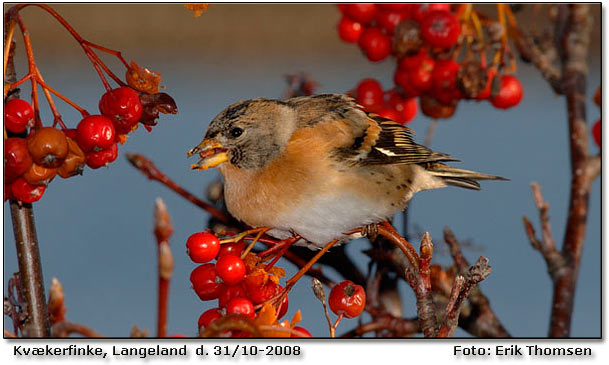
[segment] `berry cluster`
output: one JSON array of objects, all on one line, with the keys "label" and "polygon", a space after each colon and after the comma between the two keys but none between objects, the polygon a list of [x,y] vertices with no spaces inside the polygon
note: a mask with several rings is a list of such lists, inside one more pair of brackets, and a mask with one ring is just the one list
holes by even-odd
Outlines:
[{"label": "berry cluster", "polygon": [[[502,59],[505,52],[505,39],[492,39],[502,51],[493,58],[493,63],[487,66],[485,52],[487,48],[476,35],[469,23],[472,11],[459,15],[454,12],[450,4],[439,3],[427,4],[373,4],[338,4],[342,16],[338,25],[338,34],[343,41],[357,44],[368,59],[373,62],[381,61],[392,55],[396,58],[397,68],[394,74],[395,89],[384,92],[377,81],[369,79],[362,80],[357,87],[356,100],[367,110],[404,124],[413,119],[417,111],[415,98],[419,98],[422,113],[434,119],[452,117],[459,101],[464,99],[477,100],[488,100],[496,108],[505,109],[518,105],[523,95],[521,83],[514,75],[502,74],[503,66]],[[459,11],[463,9],[462,4],[455,4]],[[458,60],[461,53],[465,54]]]},{"label": "berry cluster", "polygon": [[124,143],[127,134],[137,126],[144,116],[144,106],[141,100],[148,100],[148,96],[128,87],[121,87],[107,91],[99,101],[100,115],[87,115],[80,121],[75,129],[64,128],[60,129],[35,123],[34,117],[35,113],[30,103],[22,99],[11,99],[5,103],[4,114],[4,123],[8,137],[5,141],[4,150],[4,177],[5,189],[4,200],[15,199],[24,203],[33,203],[42,197],[48,184],[58,175],[63,178],[69,178],[83,173],[85,165],[94,170],[114,162],[118,155],[118,143]]},{"label": "berry cluster", "polygon": [[[245,246],[243,241],[223,243],[213,234],[208,232],[199,232],[191,235],[186,242],[187,253],[192,261],[200,265],[191,272],[190,279],[194,291],[202,301],[218,300],[217,307],[208,310],[201,314],[198,321],[199,331],[203,330],[210,325],[213,321],[229,314],[238,313],[255,320],[260,319],[264,312],[257,307],[263,308],[266,303],[281,292],[283,288],[279,283],[279,278],[285,274],[283,269],[273,267],[269,268],[262,264],[256,255],[252,253],[244,253]],[[288,307],[288,298],[286,294],[276,311],[272,310],[272,322],[276,322],[286,314]],[[249,336],[249,333],[233,330],[226,334],[232,337],[238,337]],[[310,338],[308,331],[300,327],[291,328]],[[209,263],[215,259],[215,263]]]}]

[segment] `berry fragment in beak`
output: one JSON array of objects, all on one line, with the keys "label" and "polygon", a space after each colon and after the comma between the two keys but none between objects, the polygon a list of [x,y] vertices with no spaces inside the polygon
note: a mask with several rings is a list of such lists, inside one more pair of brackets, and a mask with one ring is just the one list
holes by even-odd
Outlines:
[{"label": "berry fragment in beak", "polygon": [[190,157],[196,154],[199,154],[200,158],[198,162],[191,165],[191,169],[204,170],[215,167],[229,160],[227,152],[228,150],[216,141],[209,139],[204,139],[201,143],[192,149],[187,153],[187,157]]}]

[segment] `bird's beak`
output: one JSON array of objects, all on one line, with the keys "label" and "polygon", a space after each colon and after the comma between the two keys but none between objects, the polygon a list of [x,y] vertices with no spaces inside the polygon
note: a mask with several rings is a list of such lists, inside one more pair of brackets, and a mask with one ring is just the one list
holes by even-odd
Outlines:
[{"label": "bird's beak", "polygon": [[215,167],[220,164],[229,160],[227,152],[228,150],[222,146],[219,142],[211,139],[204,139],[201,143],[192,149],[187,154],[188,158],[198,153],[200,157],[198,162],[191,165],[191,169],[203,170]]}]

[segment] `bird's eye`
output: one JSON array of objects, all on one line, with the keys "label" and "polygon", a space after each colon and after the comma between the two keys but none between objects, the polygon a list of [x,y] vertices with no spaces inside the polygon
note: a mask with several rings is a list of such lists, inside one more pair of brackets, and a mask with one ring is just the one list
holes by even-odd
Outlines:
[{"label": "bird's eye", "polygon": [[241,128],[235,127],[230,130],[230,133],[233,138],[236,138],[242,135],[243,131]]}]

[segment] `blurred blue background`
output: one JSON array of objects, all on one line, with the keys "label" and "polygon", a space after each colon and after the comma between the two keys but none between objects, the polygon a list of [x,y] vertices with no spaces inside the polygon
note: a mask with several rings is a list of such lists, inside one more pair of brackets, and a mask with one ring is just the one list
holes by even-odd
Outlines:
[{"label": "blurred blue background", "polygon": [[[355,46],[340,42],[335,29],[340,14],[333,5],[213,5],[198,19],[180,5],[53,5],[86,39],[123,52],[124,56],[163,74],[163,84],[178,103],[179,116],[164,116],[150,134],[140,127],[120,149],[119,159],[108,169],[86,170],[84,176],[65,180],[58,178],[49,187],[43,199],[34,206],[46,288],[56,276],[65,290],[68,320],[83,323],[108,336],[128,336],[133,325],[154,331],[156,316],[156,250],[152,219],[155,197],[164,199],[176,230],[171,240],[175,263],[169,306],[169,332],[195,336],[198,316],[216,303],[202,303],[190,289],[189,274],[196,265],[189,261],[183,245],[190,234],[203,230],[208,215],[159,184],[151,182],[127,163],[124,152],[137,152],[148,156],[165,174],[201,197],[208,183],[220,177],[216,171],[200,172],[190,171],[185,152],[201,140],[208,122],[229,103],[256,97],[280,98],[286,85],[282,75],[305,70],[322,84],[319,93],[348,91],[363,77],[376,77],[386,89],[392,86],[394,59],[375,64],[369,63]],[[450,264],[442,238],[442,228],[449,225],[460,239],[474,243],[465,253],[471,263],[480,255],[488,256],[494,272],[481,285],[499,318],[514,337],[546,337],[548,329],[552,286],[542,256],[531,248],[522,225],[522,215],[528,215],[538,229],[538,217],[528,184],[538,181],[550,206],[551,225],[558,244],[562,243],[570,177],[565,104],[530,65],[519,65],[518,76],[524,83],[524,98],[518,107],[505,111],[495,109],[488,103],[461,102],[454,117],[439,123],[431,147],[462,159],[458,166],[508,177],[512,181],[484,183],[482,192],[451,188],[421,193],[411,202],[410,229],[429,231],[437,248],[435,263]],[[39,9],[29,8],[22,13],[30,28],[36,60],[47,82],[94,114],[104,89],[78,45],[61,27]],[[576,295],[572,336],[590,337],[601,336],[601,183],[597,178],[590,196],[589,222]],[[301,308],[304,326],[315,336],[329,336],[321,304],[313,296],[308,277],[297,284],[290,296],[289,316]],[[588,120],[591,126],[601,114],[590,98],[600,83],[600,5],[596,15],[590,62]],[[8,204],[4,203],[4,285],[17,269],[16,254]],[[365,270],[368,258],[360,252],[369,246],[364,240],[348,243],[348,253]],[[416,315],[411,288],[400,282],[406,316]],[[420,114],[409,126],[417,132],[419,143],[423,140],[430,119]],[[80,115],[59,102],[66,124],[75,127]],[[23,75],[26,68],[22,44],[18,42],[17,73]],[[338,330],[339,334],[357,325],[357,319],[344,320]],[[113,58],[103,56],[115,70],[123,70]],[[291,263],[279,261],[291,276],[295,271]],[[51,122],[51,113],[43,107],[43,120]],[[12,330],[11,320],[5,317],[5,328]],[[331,278],[339,279],[333,271],[325,269]],[[30,94],[27,86],[22,89],[24,97]],[[597,147],[591,142],[592,153],[597,153]]]}]

